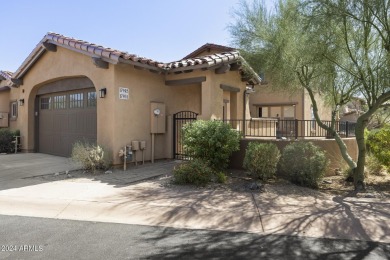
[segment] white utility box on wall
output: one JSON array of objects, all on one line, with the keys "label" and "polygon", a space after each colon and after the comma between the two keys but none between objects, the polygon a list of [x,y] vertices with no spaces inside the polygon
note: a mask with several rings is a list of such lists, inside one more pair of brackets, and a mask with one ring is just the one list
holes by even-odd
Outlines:
[{"label": "white utility box on wall", "polygon": [[165,133],[166,124],[165,121],[165,104],[163,103],[155,102],[151,102],[151,133],[154,134],[161,134]]}]

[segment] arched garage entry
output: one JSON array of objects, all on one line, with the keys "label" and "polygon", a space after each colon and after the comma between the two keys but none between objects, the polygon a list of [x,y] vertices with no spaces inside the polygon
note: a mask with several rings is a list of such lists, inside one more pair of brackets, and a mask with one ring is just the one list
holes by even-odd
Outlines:
[{"label": "arched garage entry", "polygon": [[71,156],[72,146],[78,140],[90,142],[96,142],[97,136],[97,97],[96,90],[91,80],[85,77],[78,77],[76,78],[68,78],[55,81],[44,85],[38,90],[35,103],[35,119],[36,131],[35,142],[38,152],[67,157]]}]

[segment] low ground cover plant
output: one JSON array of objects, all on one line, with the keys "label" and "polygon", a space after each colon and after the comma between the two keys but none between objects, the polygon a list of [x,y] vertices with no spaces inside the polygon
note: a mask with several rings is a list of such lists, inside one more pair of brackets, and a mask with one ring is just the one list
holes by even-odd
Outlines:
[{"label": "low ground cover plant", "polygon": [[175,167],[173,173],[174,179],[174,183],[179,184],[192,184],[198,186],[204,186],[208,184],[211,180],[214,174],[213,170],[207,163],[200,159],[194,159],[194,160],[186,162]]},{"label": "low ground cover plant", "polygon": [[78,141],[73,145],[71,157],[74,161],[81,163],[83,167],[83,169],[88,170],[94,172],[99,169],[106,170],[110,167],[112,163],[112,159],[109,152],[103,146],[82,141]]}]

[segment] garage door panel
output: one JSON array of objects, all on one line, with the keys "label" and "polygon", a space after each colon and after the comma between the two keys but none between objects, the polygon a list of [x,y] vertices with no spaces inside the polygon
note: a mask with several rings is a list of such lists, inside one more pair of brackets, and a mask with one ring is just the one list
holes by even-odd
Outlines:
[{"label": "garage door panel", "polygon": [[42,133],[44,134],[40,135],[40,141],[39,145],[40,151],[44,151],[46,153],[53,154],[53,145],[54,135],[52,134],[46,133]]},{"label": "garage door panel", "polygon": [[53,116],[53,129],[54,133],[64,133],[68,131],[68,118],[70,116],[63,111],[60,112],[62,113],[56,113],[56,111],[54,111]]},{"label": "garage door panel", "polygon": [[[73,144],[77,141],[82,140],[80,141],[96,142],[97,134],[97,120],[96,107],[85,107],[69,108],[69,101],[63,109],[52,109],[54,105],[48,106],[42,106],[39,115],[39,152],[70,157]],[[61,95],[66,96],[66,100],[69,100],[69,96],[73,93],[82,93],[80,92],[74,91],[72,92],[50,94],[40,97],[47,101],[47,98]],[[83,96],[86,97],[88,91],[94,91],[94,89],[86,89]]]}]

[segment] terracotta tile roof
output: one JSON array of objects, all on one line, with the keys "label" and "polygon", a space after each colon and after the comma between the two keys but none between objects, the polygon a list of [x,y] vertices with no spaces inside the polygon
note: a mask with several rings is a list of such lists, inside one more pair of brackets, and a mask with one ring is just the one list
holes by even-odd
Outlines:
[{"label": "terracotta tile roof", "polygon": [[210,43],[206,43],[200,47],[183,58],[183,60],[196,57],[201,53],[203,52],[211,49],[216,50],[219,52],[229,52],[236,51],[236,49],[226,46]]},{"label": "terracotta tile roof", "polygon": [[0,70],[0,76],[4,77],[4,78],[9,80],[9,78],[10,80],[13,74],[12,72]]},{"label": "terracotta tile roof", "polygon": [[[159,62],[148,58],[137,56],[137,55],[105,47],[84,41],[54,33],[47,33],[44,37],[13,75],[16,78],[21,78],[45,51],[42,43],[49,43],[53,44],[94,57],[100,58],[105,61],[113,64],[122,63],[126,63],[163,73],[167,73],[181,71],[196,69],[205,69],[225,64],[237,62],[241,64],[245,62],[238,52],[231,48],[224,46],[212,44],[207,44],[198,49],[197,52],[206,46],[227,50],[230,50],[216,54],[208,55],[201,57],[193,57],[168,63]],[[255,82],[260,83],[260,78],[252,71]]]},{"label": "terracotta tile roof", "polygon": [[62,46],[67,46],[71,48],[76,49],[98,56],[118,62],[121,59],[128,60],[141,63],[160,68],[163,67],[163,63],[150,59],[125,52],[105,47],[84,41],[54,33],[48,33],[45,37],[48,41],[56,44]]},{"label": "terracotta tile roof", "polygon": [[215,54],[199,57],[184,59],[180,61],[171,62],[166,64],[166,69],[169,70],[176,68],[186,67],[190,67],[198,65],[206,65],[203,67],[208,67],[215,66],[219,64],[226,63],[236,62],[240,59],[240,55],[238,51],[234,51],[232,52],[228,52]]}]

